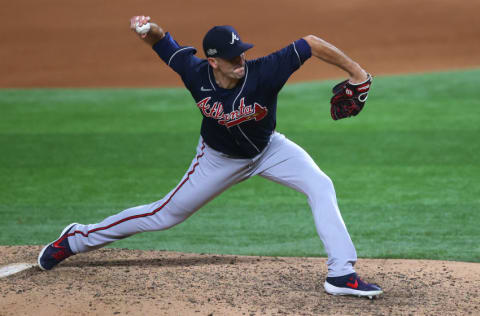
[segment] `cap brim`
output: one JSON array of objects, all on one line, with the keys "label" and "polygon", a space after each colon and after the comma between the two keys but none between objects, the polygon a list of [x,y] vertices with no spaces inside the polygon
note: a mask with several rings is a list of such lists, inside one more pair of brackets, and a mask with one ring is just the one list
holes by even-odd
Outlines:
[{"label": "cap brim", "polygon": [[254,46],[254,45],[247,43],[241,42],[243,43],[238,43],[234,48],[223,54],[220,54],[217,56],[225,59],[230,59],[239,56],[246,51]]}]

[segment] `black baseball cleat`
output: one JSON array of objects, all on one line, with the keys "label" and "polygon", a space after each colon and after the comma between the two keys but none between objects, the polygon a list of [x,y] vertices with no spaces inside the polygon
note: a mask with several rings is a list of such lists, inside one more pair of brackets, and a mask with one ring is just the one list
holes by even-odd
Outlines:
[{"label": "black baseball cleat", "polygon": [[327,277],[327,278],[324,284],[325,291],[329,294],[336,295],[352,295],[360,297],[367,297],[371,299],[378,296],[383,293],[382,289],[378,285],[372,284],[367,283],[360,279],[356,273],[352,273],[344,276],[336,277]]},{"label": "black baseball cleat", "polygon": [[58,239],[43,248],[38,257],[38,263],[39,267],[43,270],[50,270],[59,263],[74,254],[71,250],[68,241],[68,232],[78,223],[72,223],[65,228],[61,233]]}]

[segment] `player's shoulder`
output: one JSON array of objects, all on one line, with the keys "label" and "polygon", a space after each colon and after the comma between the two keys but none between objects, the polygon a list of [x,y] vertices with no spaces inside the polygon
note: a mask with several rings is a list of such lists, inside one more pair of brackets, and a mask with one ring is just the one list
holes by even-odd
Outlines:
[{"label": "player's shoulder", "polygon": [[248,71],[251,75],[255,76],[255,74],[261,74],[262,71],[264,71],[264,67],[265,63],[262,61],[265,56],[263,57],[256,58],[254,59],[250,59],[246,61],[247,67],[248,67]]},{"label": "player's shoulder", "polygon": [[195,70],[200,71],[208,69],[208,61],[205,59],[194,56],[193,57],[195,60],[192,67]]},{"label": "player's shoulder", "polygon": [[286,49],[288,49],[288,46],[287,46],[275,51],[271,53],[248,61],[248,65],[252,70],[254,69],[261,68],[265,66],[270,66],[273,62],[273,64],[279,62],[282,55],[281,51],[282,52]]},{"label": "player's shoulder", "polygon": [[200,58],[192,54],[192,55],[187,58],[179,58],[176,62],[182,63],[184,65],[186,73],[187,72],[191,72],[196,73],[205,72],[208,67],[208,62],[206,59]]},{"label": "player's shoulder", "polygon": [[280,66],[286,64],[292,63],[296,65],[300,62],[300,65],[311,56],[311,49],[307,42],[302,38],[301,38],[287,44],[283,47],[265,56],[259,58],[255,60],[255,63],[261,65],[265,64],[270,65],[276,65]]},{"label": "player's shoulder", "polygon": [[270,53],[260,57],[252,60],[252,62],[256,63],[257,64],[262,63],[270,59],[275,58],[286,53],[287,51],[294,50],[295,42],[291,42],[286,44],[285,45],[285,46],[278,48]]},{"label": "player's shoulder", "polygon": [[182,78],[187,88],[192,91],[199,89],[203,85],[207,84],[209,81],[209,70],[208,61],[205,59],[194,57],[196,61],[190,64],[190,65],[183,75]]}]

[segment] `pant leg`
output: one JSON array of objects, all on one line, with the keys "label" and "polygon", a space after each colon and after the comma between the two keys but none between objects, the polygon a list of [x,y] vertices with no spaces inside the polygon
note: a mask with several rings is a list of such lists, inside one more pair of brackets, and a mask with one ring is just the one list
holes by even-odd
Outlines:
[{"label": "pant leg", "polygon": [[184,176],[177,186],[161,200],[148,204],[127,209],[115,215],[111,216],[96,224],[85,225],[77,224],[68,235],[68,240],[73,253],[85,252],[100,248],[108,244],[141,232],[164,230],[181,223],[209,201],[234,184],[245,179],[249,160],[226,158],[200,141],[197,150],[197,154]]},{"label": "pant leg", "polygon": [[328,256],[328,276],[332,277],[345,275],[354,272],[353,266],[357,259],[356,252],[339,210],[332,181],[315,163],[306,151],[279,133],[275,133],[267,150],[258,163],[256,174],[294,189],[306,195],[313,214],[316,229]]}]

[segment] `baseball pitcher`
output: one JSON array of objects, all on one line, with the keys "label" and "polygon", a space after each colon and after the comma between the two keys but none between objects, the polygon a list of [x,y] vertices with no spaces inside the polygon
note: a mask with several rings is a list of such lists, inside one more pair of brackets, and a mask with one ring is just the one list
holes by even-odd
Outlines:
[{"label": "baseball pitcher", "polygon": [[142,232],[164,230],[181,223],[207,203],[227,189],[244,180],[257,175],[286,186],[305,194],[312,211],[316,229],[328,256],[328,274],[323,286],[328,294],[365,296],[371,298],[381,294],[383,290],[379,286],[362,281],[355,272],[356,252],[339,210],[332,181],[316,164],[305,150],[275,130],[278,94],[290,76],[312,56],[338,67],[346,72],[350,78],[334,86],[331,101],[331,116],[335,120],[357,115],[362,109],[366,101],[372,78],[364,69],[334,46],[313,35],[306,36],[267,56],[247,61],[245,52],[254,46],[243,41],[235,29],[230,26],[215,26],[207,32],[203,39],[203,48],[206,58],[198,58],[194,47],[179,45],[172,35],[145,16],[136,16],[131,19],[131,29],[158,54],[165,64],[178,74],[191,94],[203,118],[196,154],[185,174],[176,187],[159,201],[127,209],[96,224],[70,224],[62,231],[59,238],[43,248],[38,258],[38,265],[44,270],[49,270],[65,259],[72,255],[97,249],[120,239]]}]

